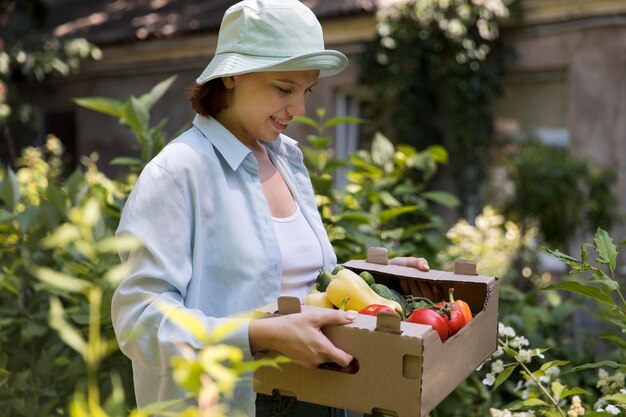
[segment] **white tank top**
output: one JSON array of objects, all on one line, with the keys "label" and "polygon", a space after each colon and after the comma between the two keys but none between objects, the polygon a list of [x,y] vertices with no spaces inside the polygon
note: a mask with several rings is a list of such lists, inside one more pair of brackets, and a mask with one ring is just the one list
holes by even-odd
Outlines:
[{"label": "white tank top", "polygon": [[295,296],[303,300],[312,286],[323,263],[323,256],[320,244],[312,229],[301,212],[300,208],[296,203],[296,212],[289,217],[279,218],[272,217],[275,230],[277,235],[282,257],[282,272],[281,295]]}]

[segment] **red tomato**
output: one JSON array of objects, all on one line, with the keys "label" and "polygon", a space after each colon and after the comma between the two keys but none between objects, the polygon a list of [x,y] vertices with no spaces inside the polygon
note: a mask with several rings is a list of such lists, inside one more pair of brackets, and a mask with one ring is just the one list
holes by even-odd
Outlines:
[{"label": "red tomato", "polygon": [[390,306],[378,304],[371,304],[359,311],[359,314],[363,314],[368,315],[377,316],[379,312],[396,313]]},{"label": "red tomato", "polygon": [[447,307],[451,310],[449,315],[445,310],[440,310],[439,314],[443,318],[447,325],[449,329],[451,335],[456,334],[466,323],[465,318],[462,311],[455,305],[447,303]]},{"label": "red tomato", "polygon": [[430,325],[438,334],[443,343],[448,337],[449,331],[448,323],[447,325],[446,320],[435,311],[429,308],[422,308],[416,310],[411,313],[407,319],[407,321],[414,323]]}]

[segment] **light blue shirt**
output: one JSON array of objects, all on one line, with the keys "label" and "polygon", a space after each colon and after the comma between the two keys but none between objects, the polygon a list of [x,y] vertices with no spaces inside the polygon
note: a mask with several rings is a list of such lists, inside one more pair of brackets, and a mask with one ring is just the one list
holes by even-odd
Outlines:
[{"label": "light blue shirt", "polygon": [[[275,301],[279,294],[281,282],[281,253],[259,177],[257,161],[250,150],[214,119],[196,116],[192,127],[165,147],[143,170],[125,205],[117,233],[137,236],[143,243],[143,249],[121,259],[132,264],[132,270],[115,291],[112,302],[113,324],[122,352],[132,360],[136,398],[139,407],[155,402],[179,398],[183,396],[171,377],[170,358],[179,353],[178,345],[183,342],[197,348],[202,347],[191,335],[164,318],[156,303],[167,302],[183,309],[200,320],[209,334],[215,326],[242,312],[249,312],[260,306]],[[293,139],[281,134],[276,141],[265,143],[271,159],[285,180],[321,245],[324,265],[332,269],[336,263],[336,258],[316,207],[313,190],[301,151]],[[254,394],[248,377],[236,390],[233,406],[254,417]],[[243,349],[246,360],[251,360],[247,319],[240,319],[242,324],[223,342]]]}]

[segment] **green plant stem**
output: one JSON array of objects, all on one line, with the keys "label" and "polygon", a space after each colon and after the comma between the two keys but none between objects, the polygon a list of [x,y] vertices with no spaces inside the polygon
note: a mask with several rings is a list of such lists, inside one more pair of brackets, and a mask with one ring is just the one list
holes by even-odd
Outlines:
[{"label": "green plant stem", "polygon": [[100,330],[101,320],[100,313],[102,297],[102,289],[94,287],[89,290],[88,299],[90,304],[89,315],[89,333],[88,346],[85,359],[87,366],[88,396],[88,403],[90,408],[93,406],[99,408],[100,401],[100,397],[97,376],[99,363],[101,359],[101,349]]},{"label": "green plant stem", "polygon": [[[537,385],[544,394],[549,399],[552,404],[552,407],[558,410],[561,416],[565,416],[565,414],[559,406],[557,402],[543,385],[534,375],[528,368],[525,364],[516,357],[514,357],[515,361],[520,365],[529,376]],[[500,344],[504,347],[508,347],[502,340],[498,339]]]}]

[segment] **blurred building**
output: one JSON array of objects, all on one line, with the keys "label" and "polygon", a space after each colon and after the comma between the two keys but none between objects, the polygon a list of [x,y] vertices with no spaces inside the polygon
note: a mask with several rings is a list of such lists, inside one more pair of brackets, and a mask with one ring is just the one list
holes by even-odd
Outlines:
[{"label": "blurred building", "polygon": [[[35,86],[29,94],[38,107],[43,131],[54,131],[79,155],[99,151],[103,170],[112,157],[128,153],[133,140],[114,118],[77,107],[70,99],[77,97],[100,96],[122,99],[143,94],[156,84],[174,74],[179,75],[176,82],[154,109],[152,117],[155,122],[167,116],[171,132],[191,122],[193,115],[185,97],[185,87],[193,83],[212,55],[222,14],[235,0],[198,1],[194,0],[48,0],[51,10],[52,26],[56,35],[84,37],[100,46],[104,58],[87,65],[79,76]],[[547,142],[569,147],[578,155],[585,155],[600,163],[614,167],[618,174],[618,192],[621,206],[626,209],[626,0],[521,0],[525,24],[506,28],[502,32],[503,39],[517,50],[517,59],[508,66],[504,82],[504,97],[494,110],[499,132],[508,135],[532,134]],[[312,117],[317,107],[325,107],[329,115],[358,115],[361,101],[368,93],[358,85],[359,54],[376,33],[376,9],[397,0],[303,0],[318,16],[324,28],[327,47],[340,50],[351,59],[349,68],[339,76],[321,80],[307,106]],[[336,135],[338,157],[345,157],[358,146],[358,126],[339,126]],[[288,132],[298,139],[311,131],[302,126],[292,126]]]}]

